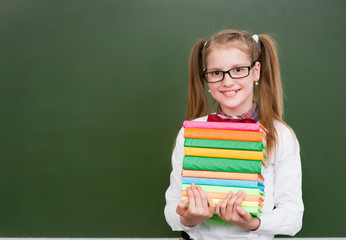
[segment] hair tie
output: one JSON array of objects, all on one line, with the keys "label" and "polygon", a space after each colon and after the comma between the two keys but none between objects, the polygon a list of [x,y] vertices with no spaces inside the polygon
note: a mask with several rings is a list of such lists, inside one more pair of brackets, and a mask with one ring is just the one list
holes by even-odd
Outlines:
[{"label": "hair tie", "polygon": [[252,38],[256,41],[254,42],[258,43],[259,38],[257,34],[253,34],[255,35],[252,35]]},{"label": "hair tie", "polygon": [[205,51],[205,48],[208,42],[209,41],[206,41],[203,46],[203,50]]}]

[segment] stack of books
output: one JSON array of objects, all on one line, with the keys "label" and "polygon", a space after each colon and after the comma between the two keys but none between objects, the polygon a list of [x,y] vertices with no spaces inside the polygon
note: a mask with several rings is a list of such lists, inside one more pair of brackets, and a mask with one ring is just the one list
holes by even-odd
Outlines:
[{"label": "stack of books", "polygon": [[265,194],[264,191],[264,180],[261,174],[262,162],[266,155],[266,149],[265,145],[266,139],[264,128],[261,124],[257,123],[227,122],[213,122],[185,121],[183,126],[185,142],[184,143],[185,151],[183,163],[182,180],[182,193],[183,199],[187,198],[186,188],[192,183],[199,185],[211,198],[216,205],[220,200],[224,200],[229,192],[237,193],[240,189],[247,194],[240,207],[246,209],[252,216],[261,216]]}]

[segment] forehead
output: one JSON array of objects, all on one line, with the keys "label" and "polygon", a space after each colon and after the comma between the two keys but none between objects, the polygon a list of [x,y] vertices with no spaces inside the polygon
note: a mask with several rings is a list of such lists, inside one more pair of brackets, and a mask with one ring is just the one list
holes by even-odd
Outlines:
[{"label": "forehead", "polygon": [[209,68],[214,67],[223,68],[227,68],[238,65],[245,65],[250,64],[250,58],[248,54],[245,50],[245,49],[237,45],[233,44],[229,44],[227,45],[215,45],[210,47],[208,53],[206,57],[206,66]]}]

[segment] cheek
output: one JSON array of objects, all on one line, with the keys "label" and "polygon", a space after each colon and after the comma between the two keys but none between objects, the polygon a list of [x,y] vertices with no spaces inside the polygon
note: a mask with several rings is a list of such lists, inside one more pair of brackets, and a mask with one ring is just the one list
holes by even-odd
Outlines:
[{"label": "cheek", "polygon": [[251,91],[253,89],[254,85],[254,81],[251,77],[251,79],[247,79],[249,80],[243,82],[239,84],[241,88],[247,91]]},{"label": "cheek", "polygon": [[221,94],[219,90],[220,87],[215,84],[215,85],[209,87],[209,91],[210,91],[209,93],[213,99],[217,101],[218,102],[220,102],[222,98]]},{"label": "cheek", "polygon": [[218,86],[215,85],[217,84],[209,84],[209,93],[215,98],[218,91]]},{"label": "cheek", "polygon": [[218,83],[214,83],[212,84],[208,84],[208,87],[211,93],[213,92],[217,92],[220,86],[220,84]]}]

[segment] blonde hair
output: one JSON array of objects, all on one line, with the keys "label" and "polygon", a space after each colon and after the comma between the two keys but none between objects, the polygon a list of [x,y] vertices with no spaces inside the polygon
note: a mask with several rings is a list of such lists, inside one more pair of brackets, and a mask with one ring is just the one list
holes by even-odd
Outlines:
[{"label": "blonde hair", "polygon": [[189,88],[188,105],[186,115],[186,120],[190,120],[209,114],[209,104],[205,89],[206,83],[203,77],[203,71],[206,64],[205,60],[213,47],[217,45],[236,47],[247,53],[251,62],[259,61],[261,65],[261,72],[258,86],[254,90],[254,97],[258,104],[259,110],[258,119],[268,130],[267,137],[269,138],[267,142],[268,154],[276,146],[277,140],[277,133],[274,126],[274,121],[276,120],[286,125],[282,118],[283,110],[283,96],[278,57],[275,44],[271,37],[263,34],[259,36],[260,51],[256,42],[248,32],[228,29],[220,32],[211,37],[208,41],[200,40],[194,45],[190,54],[189,65]]}]

